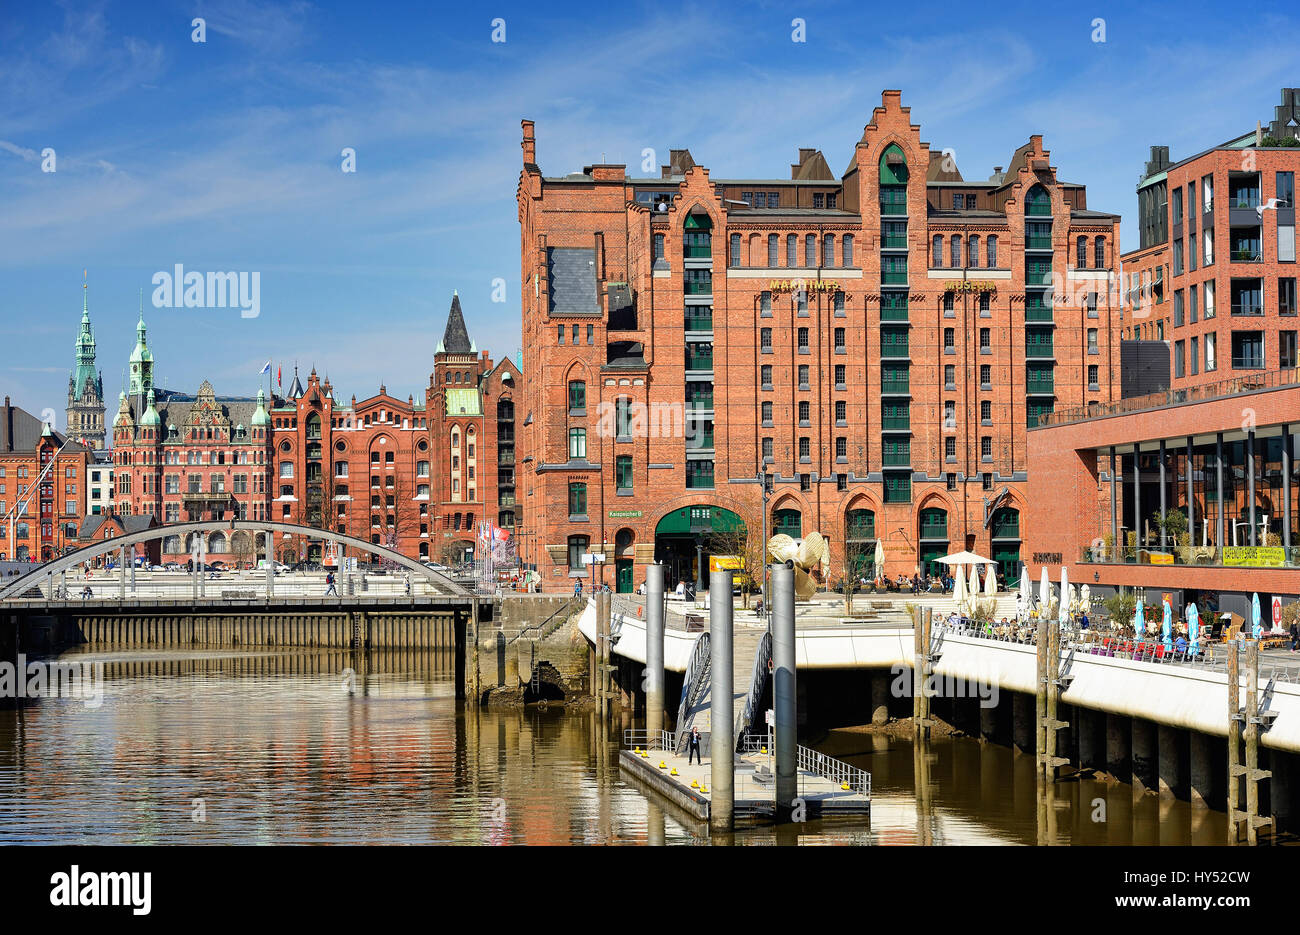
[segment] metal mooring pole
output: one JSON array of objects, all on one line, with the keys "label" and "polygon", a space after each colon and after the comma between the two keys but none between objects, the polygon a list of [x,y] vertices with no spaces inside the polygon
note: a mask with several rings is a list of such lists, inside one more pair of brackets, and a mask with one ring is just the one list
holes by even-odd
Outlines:
[{"label": "metal mooring pole", "polygon": [[733,603],[732,598],[733,574],[731,570],[712,571],[710,579],[711,701],[711,734],[710,738],[711,788],[710,822],[715,830],[732,830],[734,815],[734,753],[735,739],[733,735]]},{"label": "metal mooring pole", "polygon": [[777,815],[779,820],[788,819],[798,793],[797,756],[797,683],[795,637],[795,593],[793,568],[783,563],[774,566],[771,573],[772,609],[773,688],[775,724],[775,786]]},{"label": "metal mooring pole", "polygon": [[665,636],[664,581],[664,566],[656,562],[646,568],[646,593],[647,665],[645,689],[647,709],[646,719],[647,737],[647,747],[657,743],[663,729],[664,715],[664,683],[665,679],[664,658]]}]

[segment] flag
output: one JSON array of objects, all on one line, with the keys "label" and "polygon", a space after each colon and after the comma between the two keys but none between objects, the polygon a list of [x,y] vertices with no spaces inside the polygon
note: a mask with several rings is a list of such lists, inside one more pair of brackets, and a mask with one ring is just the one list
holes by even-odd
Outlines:
[{"label": "flag", "polygon": [[282,378],[281,367],[277,366],[277,370],[276,371],[277,375],[276,379],[277,387],[282,387]]},{"label": "flag", "polygon": [[260,374],[269,374],[271,370],[271,360],[268,360],[260,372]]}]

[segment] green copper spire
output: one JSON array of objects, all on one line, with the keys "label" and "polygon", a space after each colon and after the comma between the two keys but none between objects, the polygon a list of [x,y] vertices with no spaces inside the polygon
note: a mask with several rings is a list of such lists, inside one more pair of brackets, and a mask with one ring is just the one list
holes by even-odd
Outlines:
[{"label": "green copper spire", "polygon": [[137,412],[142,410],[145,396],[153,387],[153,356],[147,345],[146,327],[143,317],[142,291],[141,289],[140,308],[140,316],[137,326],[137,342],[130,358],[129,395],[137,401]]},{"label": "green copper spire", "polygon": [[75,347],[76,366],[72,376],[71,396],[73,401],[83,400],[89,382],[90,388],[102,396],[95,367],[96,346],[88,310],[88,284],[83,280],[83,312],[79,334]]},{"label": "green copper spire", "polygon": [[147,395],[147,407],[140,420],[141,426],[156,426],[160,425],[160,417],[155,407],[155,395],[153,389],[149,388]]}]

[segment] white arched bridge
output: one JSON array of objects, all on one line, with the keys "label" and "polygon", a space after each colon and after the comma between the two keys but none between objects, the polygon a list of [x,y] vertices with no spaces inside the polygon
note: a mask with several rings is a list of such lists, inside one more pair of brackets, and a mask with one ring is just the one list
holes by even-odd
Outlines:
[{"label": "white arched bridge", "polygon": [[[194,600],[257,599],[276,600],[278,586],[281,598],[334,597],[340,600],[359,596],[357,590],[371,598],[471,598],[471,592],[452,578],[392,549],[330,530],[272,521],[227,520],[166,524],[98,540],[38,566],[0,586],[0,601],[32,598],[74,600],[111,600],[115,584],[118,599],[126,599],[129,581],[132,597],[189,597]],[[263,568],[231,573],[214,579],[196,564],[187,576],[173,572],[138,574],[133,561],[137,545],[176,538],[187,547],[185,553],[162,556],[181,562],[190,561],[195,535],[205,544],[210,536],[220,535],[230,539],[240,532],[250,535],[253,547],[247,555],[254,560],[260,551],[267,560]],[[274,537],[276,533],[338,544],[340,556],[375,555],[404,569],[405,574],[377,576],[339,569],[333,594],[326,595],[323,575],[276,582]],[[116,554],[119,560],[115,574],[70,581],[67,573],[90,567],[97,559]],[[256,548],[261,537],[263,549]]]}]

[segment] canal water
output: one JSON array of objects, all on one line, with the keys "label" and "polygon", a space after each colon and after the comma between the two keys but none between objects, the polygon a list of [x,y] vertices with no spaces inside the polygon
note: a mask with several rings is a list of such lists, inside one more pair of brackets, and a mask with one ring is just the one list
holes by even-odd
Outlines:
[{"label": "canal water", "polygon": [[[455,701],[454,658],[448,653],[293,651],[164,651],[98,648],[65,653],[59,661],[102,666],[102,697],[42,697],[0,710],[0,843],[140,844],[301,844],[316,843],[589,844],[708,843],[708,831],[619,774],[616,742],[604,740],[589,711],[473,710]],[[1150,844],[1223,843],[1225,816],[1149,796],[1135,801],[1129,786],[1082,780],[1040,790],[1034,782],[1033,758],[964,738],[932,742],[925,751],[905,742],[850,730],[821,733],[817,747],[874,773],[873,816],[737,830],[734,843],[973,844]]]}]

